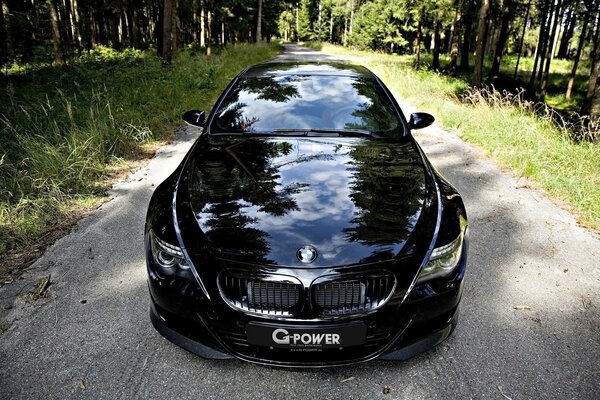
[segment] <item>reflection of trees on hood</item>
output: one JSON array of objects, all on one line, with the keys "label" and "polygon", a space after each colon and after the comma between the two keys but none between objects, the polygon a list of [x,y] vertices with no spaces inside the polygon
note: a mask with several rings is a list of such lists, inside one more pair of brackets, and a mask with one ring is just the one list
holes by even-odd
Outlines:
[{"label": "reflection of trees on hood", "polygon": [[191,169],[193,175],[189,185],[191,205],[209,240],[218,246],[233,249],[237,253],[265,263],[271,263],[266,257],[270,250],[267,233],[252,226],[257,219],[248,212],[248,207],[255,206],[262,212],[277,216],[285,215],[292,210],[299,210],[293,196],[304,190],[309,185],[300,183],[283,186],[280,185],[279,167],[274,165],[273,160],[291,153],[293,146],[287,142],[269,142],[262,140],[224,141],[222,145],[211,146],[206,143],[200,146]]},{"label": "reflection of trees on hood", "polygon": [[[273,242],[299,234],[326,244],[332,234],[344,239],[339,245],[343,247],[353,242],[374,248],[359,257],[392,258],[398,245],[407,239],[419,215],[425,191],[424,171],[418,153],[410,142],[378,140],[356,141],[343,150],[335,144],[326,144],[324,139],[316,140],[323,150],[310,149],[310,138],[292,139],[253,137],[230,137],[204,139],[191,157],[189,188],[191,208],[207,238],[224,256],[241,257],[256,263],[274,264],[269,255],[280,261],[280,243]],[[265,221],[289,222],[290,226],[277,225],[272,232]],[[332,221],[316,219],[321,211]],[[304,151],[295,146],[296,141],[306,147]],[[323,174],[331,169],[332,173],[329,178]],[[314,178],[315,173],[321,174],[322,178]],[[343,183],[333,181],[342,178]]]},{"label": "reflection of trees on hood", "polygon": [[279,157],[289,155],[294,147],[288,142],[271,142],[259,140],[249,140],[239,145],[231,146],[225,149],[226,154],[238,162],[235,185],[241,189],[236,195],[248,202],[259,207],[260,211],[277,216],[282,216],[293,210],[298,210],[297,204],[292,196],[298,193],[308,185],[299,183],[283,186],[279,185],[280,178],[279,171],[280,167],[274,164],[273,160]]},{"label": "reflection of trees on hood", "polygon": [[354,226],[344,229],[347,239],[351,241],[357,241],[372,245],[391,245],[407,238],[415,222],[410,219],[417,216],[422,204],[425,188],[423,182],[423,177],[424,172],[416,153],[407,151],[407,147],[412,145],[408,142],[392,144],[371,141],[356,147],[350,152],[354,160],[353,179],[350,185],[351,192],[350,196],[356,207],[360,210],[358,215],[352,220]]}]

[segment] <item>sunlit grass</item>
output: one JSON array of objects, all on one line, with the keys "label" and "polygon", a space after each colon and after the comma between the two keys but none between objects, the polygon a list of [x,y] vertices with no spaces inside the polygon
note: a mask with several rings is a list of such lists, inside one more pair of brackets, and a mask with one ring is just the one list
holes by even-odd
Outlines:
[{"label": "sunlit grass", "polygon": [[170,138],[175,127],[181,124],[180,115],[191,108],[209,110],[216,98],[235,75],[249,65],[272,58],[280,50],[277,45],[241,45],[228,47],[216,56],[207,57],[192,50],[181,52],[172,66],[163,66],[154,53],[126,50],[121,52],[101,47],[80,57],[64,67],[54,67],[43,64],[15,66],[4,72],[4,83],[0,88],[0,103],[2,107],[0,118],[0,255],[17,246],[41,236],[58,222],[67,220],[79,210],[94,206],[109,184],[106,173],[118,170],[123,160],[139,158],[145,144]]},{"label": "sunlit grass", "polygon": [[[390,55],[352,50],[323,43],[323,51],[333,54],[360,57],[360,62],[375,72],[398,97],[420,110],[432,113],[446,129],[454,130],[464,139],[482,148],[501,164],[511,167],[517,175],[529,177],[543,188],[552,196],[572,206],[582,222],[597,229],[600,229],[600,142],[574,142],[566,130],[555,124],[550,116],[537,113],[532,105],[521,101],[518,97],[507,98],[498,92],[467,92],[468,84],[465,79],[453,78],[423,69],[414,71],[412,57]],[[567,63],[556,63],[564,71],[571,69]],[[465,97],[470,101],[464,102]]]}]

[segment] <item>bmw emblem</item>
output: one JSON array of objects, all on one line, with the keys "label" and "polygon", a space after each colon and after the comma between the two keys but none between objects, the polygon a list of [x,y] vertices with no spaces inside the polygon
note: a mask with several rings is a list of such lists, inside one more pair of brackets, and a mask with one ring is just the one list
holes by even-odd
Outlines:
[{"label": "bmw emblem", "polygon": [[307,245],[298,249],[296,253],[297,258],[303,263],[310,263],[317,259],[317,252],[315,248],[309,245]]}]

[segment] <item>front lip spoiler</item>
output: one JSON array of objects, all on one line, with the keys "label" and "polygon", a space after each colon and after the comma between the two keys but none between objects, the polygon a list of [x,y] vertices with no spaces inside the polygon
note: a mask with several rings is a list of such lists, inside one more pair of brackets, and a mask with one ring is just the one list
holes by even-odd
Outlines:
[{"label": "front lip spoiler", "polygon": [[[432,333],[427,336],[397,350],[393,350],[386,353],[387,348],[382,351],[361,359],[350,360],[346,362],[318,364],[298,364],[272,361],[249,358],[237,355],[231,355],[202,344],[191,339],[167,326],[165,322],[159,317],[154,307],[150,307],[150,314],[151,321],[154,327],[160,334],[173,343],[192,353],[206,359],[227,360],[237,358],[243,361],[266,366],[283,368],[298,369],[311,369],[337,367],[357,364],[374,360],[381,360],[404,361],[429,350],[438,345],[448,338],[456,327],[458,312],[458,308],[455,312],[448,320],[444,327]],[[394,343],[411,326],[410,321],[404,328],[390,343]]]},{"label": "front lip spoiler", "polygon": [[436,331],[427,336],[400,349],[386,353],[379,357],[378,360],[404,361],[432,349],[447,339],[452,333],[456,327],[459,311],[458,313],[458,307],[455,312],[443,328]]},{"label": "front lip spoiler", "polygon": [[154,307],[150,307],[150,318],[153,326],[160,334],[173,343],[189,351],[206,359],[217,359],[222,360],[235,358],[235,357],[212,348],[192,340],[167,326],[156,313]]}]

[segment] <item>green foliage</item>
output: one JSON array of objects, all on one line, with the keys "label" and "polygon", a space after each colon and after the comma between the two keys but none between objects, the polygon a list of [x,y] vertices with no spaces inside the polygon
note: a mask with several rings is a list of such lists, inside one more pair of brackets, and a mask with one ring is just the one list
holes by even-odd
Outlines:
[{"label": "green foliage", "polygon": [[316,23],[318,18],[318,14],[317,3],[312,0],[300,0],[299,19],[299,24],[298,35],[301,40],[316,40],[317,36],[318,27]]},{"label": "green foliage", "polygon": [[144,57],[144,53],[139,50],[128,48],[126,48],[120,51],[113,49],[115,48],[99,45],[97,47],[89,51],[81,53],[76,59],[76,64],[82,65],[85,69],[104,68],[108,65],[114,65],[118,64],[123,65],[137,63]]},{"label": "green foliage", "polygon": [[0,90],[0,102],[3,106],[0,122],[0,255],[15,246],[41,234],[59,220],[68,216],[73,207],[84,206],[106,190],[103,180],[108,170],[118,167],[119,160],[136,157],[144,143],[169,138],[182,113],[193,108],[208,110],[217,96],[237,73],[247,66],[272,57],[278,49],[275,45],[240,45],[228,47],[217,56],[208,57],[187,51],[180,54],[172,66],[166,68],[152,53],[129,50],[119,52],[109,48],[101,48],[80,57],[68,67],[20,68],[5,78],[6,83]]},{"label": "green foliage", "polygon": [[280,37],[290,40],[292,36],[296,34],[295,19],[294,15],[291,11],[287,10],[281,13],[278,19],[278,30]]},{"label": "green foliage", "polygon": [[349,44],[362,49],[381,49],[386,48],[392,44],[399,46],[407,46],[408,42],[401,36],[396,19],[394,17],[394,3],[386,0],[376,0],[362,5],[356,15],[353,28],[353,32],[349,39]]}]

